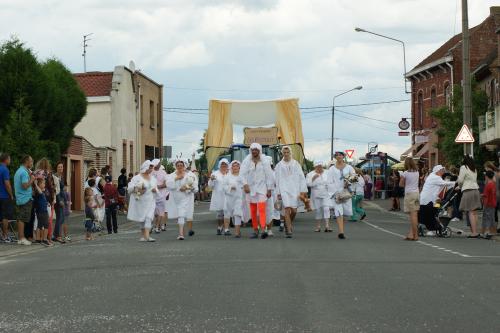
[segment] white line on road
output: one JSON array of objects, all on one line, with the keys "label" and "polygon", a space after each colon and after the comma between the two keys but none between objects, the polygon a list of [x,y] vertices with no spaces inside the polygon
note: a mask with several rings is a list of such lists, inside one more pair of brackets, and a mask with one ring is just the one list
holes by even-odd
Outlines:
[{"label": "white line on road", "polygon": [[[443,252],[452,254],[457,255],[461,257],[467,258],[476,257],[474,258],[481,257],[483,256],[473,256],[469,255],[456,251],[451,250],[432,244],[419,240],[417,243],[439,250]],[[398,237],[403,238],[406,236],[391,231],[365,221],[362,222],[378,230]]]}]

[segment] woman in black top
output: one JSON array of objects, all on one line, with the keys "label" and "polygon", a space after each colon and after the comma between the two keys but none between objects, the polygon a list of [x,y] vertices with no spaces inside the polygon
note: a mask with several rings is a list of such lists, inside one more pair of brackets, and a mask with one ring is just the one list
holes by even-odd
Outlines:
[{"label": "woman in black top", "polygon": [[399,187],[400,181],[400,175],[398,170],[392,170],[391,177],[392,183],[393,185],[391,193],[392,199],[392,207],[389,211],[400,211],[400,200],[402,192],[400,186]]},{"label": "woman in black top", "polygon": [[121,196],[125,196],[125,194],[128,183],[126,172],[126,168],[122,168],[120,172],[121,173],[119,177],[118,178],[118,187],[117,185],[118,192]]}]

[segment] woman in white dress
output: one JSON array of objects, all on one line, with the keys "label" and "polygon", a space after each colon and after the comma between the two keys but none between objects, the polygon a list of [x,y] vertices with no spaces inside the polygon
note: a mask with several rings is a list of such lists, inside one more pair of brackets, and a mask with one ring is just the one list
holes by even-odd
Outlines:
[{"label": "woman in white dress", "polygon": [[224,213],[224,203],[225,199],[224,182],[225,178],[229,173],[229,161],[223,157],[218,164],[218,170],[212,173],[208,182],[208,186],[212,188],[212,193],[210,206],[209,210],[216,212],[217,222],[218,223],[217,230],[217,235],[221,235],[223,231],[224,221],[225,218]]},{"label": "woman in white dress", "polygon": [[[192,221],[194,212],[194,193],[198,190],[197,177],[190,171],[186,170],[187,166],[187,161],[181,160],[176,160],[175,165],[176,171],[168,175],[166,184],[170,194],[167,211],[168,209],[170,219],[177,219],[179,230],[178,240],[184,240],[184,225],[186,221]],[[190,236],[195,235],[191,227],[189,234]]]},{"label": "woman in white dress", "polygon": [[235,226],[235,238],[241,238],[241,225],[243,213],[244,192],[243,191],[243,178],[239,175],[240,169],[240,162],[236,160],[231,162],[230,167],[230,173],[224,178],[224,191],[225,195],[224,208],[224,235],[231,235],[229,228],[230,218],[233,218],[233,222]]},{"label": "woman in white dress", "polygon": [[329,180],[332,185],[332,203],[338,227],[338,239],[345,239],[344,230],[344,217],[348,217],[352,216],[352,199],[346,193],[351,191],[348,181],[351,178],[356,176],[354,168],[346,163],[344,159],[346,155],[342,152],[336,152],[335,157],[336,161],[330,168],[328,172]]},{"label": "woman in white dress", "polygon": [[329,181],[327,173],[324,169],[322,161],[314,161],[314,170],[309,173],[306,178],[307,186],[311,188],[311,198],[314,210],[315,210],[316,227],[315,232],[321,232],[321,221],[323,220],[325,224],[324,232],[332,232],[329,221],[330,219],[330,211],[332,204],[330,197],[331,185]]},{"label": "woman in white dress", "polygon": [[127,190],[131,197],[127,216],[128,220],[134,221],[140,223],[142,236],[140,239],[141,242],[154,242],[155,240],[150,235],[155,212],[156,202],[156,196],[158,191],[157,187],[156,178],[151,175],[153,169],[153,165],[151,161],[147,160],[141,165],[140,174],[133,177],[128,185]]}]

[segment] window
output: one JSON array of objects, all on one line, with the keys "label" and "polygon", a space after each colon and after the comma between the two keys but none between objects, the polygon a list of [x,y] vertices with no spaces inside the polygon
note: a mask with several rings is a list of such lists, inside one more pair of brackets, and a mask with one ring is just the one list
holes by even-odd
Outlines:
[{"label": "window", "polygon": [[125,140],[123,140],[122,145],[122,168],[127,168],[127,141]]},{"label": "window", "polygon": [[140,111],[140,125],[142,126],[144,123],[144,110],[143,99],[143,95],[140,95],[140,103],[139,101],[140,108],[139,113]]},{"label": "window", "polygon": [[108,159],[108,165],[112,171],[113,168],[113,165],[112,156],[109,156]]},{"label": "window", "polygon": [[147,160],[151,160],[155,158],[155,147],[153,146],[145,145],[145,157]]},{"label": "window", "polygon": [[431,90],[431,95],[430,93],[431,101],[431,109],[435,109],[437,106],[437,96],[436,89],[434,86]]},{"label": "window", "polygon": [[449,83],[447,82],[444,87],[445,102],[447,107],[450,108],[451,108],[451,89]]},{"label": "window", "polygon": [[421,92],[419,92],[417,99],[417,115],[419,120],[419,124],[422,129],[423,127],[423,123],[424,119],[423,112],[423,93]]},{"label": "window", "polygon": [[129,152],[130,160],[129,158],[130,164],[130,171],[128,171],[134,173],[134,162],[133,162],[134,160],[133,155],[134,157],[133,150],[133,142],[130,142],[130,148]]},{"label": "window", "polygon": [[156,127],[155,120],[155,113],[154,102],[151,100],[150,99],[149,106],[149,112],[150,124],[150,128],[153,129]]},{"label": "window", "polygon": [[160,108],[160,103],[157,103],[157,127],[159,128],[161,127],[162,113],[161,106]]},{"label": "window", "polygon": [[98,169],[96,170],[100,170],[100,154],[98,153],[96,153],[95,158],[96,162],[95,160],[95,167]]},{"label": "window", "polygon": [[490,83],[490,99],[489,103],[491,108],[494,108],[495,104],[496,90],[495,80],[493,78]]}]

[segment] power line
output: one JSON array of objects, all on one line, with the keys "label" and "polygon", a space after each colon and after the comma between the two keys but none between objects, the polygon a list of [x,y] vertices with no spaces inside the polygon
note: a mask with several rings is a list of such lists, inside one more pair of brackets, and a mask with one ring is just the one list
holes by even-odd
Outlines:
[{"label": "power line", "polygon": [[[213,88],[191,87],[166,86],[165,86],[163,87],[166,89],[178,90],[197,91],[202,91],[225,92],[250,92],[248,93],[257,92],[267,92],[278,93],[282,92],[299,93],[316,93],[335,92],[339,92],[347,90],[345,89],[320,89],[314,90],[316,89],[303,90],[293,89],[289,90],[283,89],[284,90],[276,89],[231,89]],[[401,89],[401,87],[382,87],[378,88],[366,88],[363,90],[380,90]]]}]

